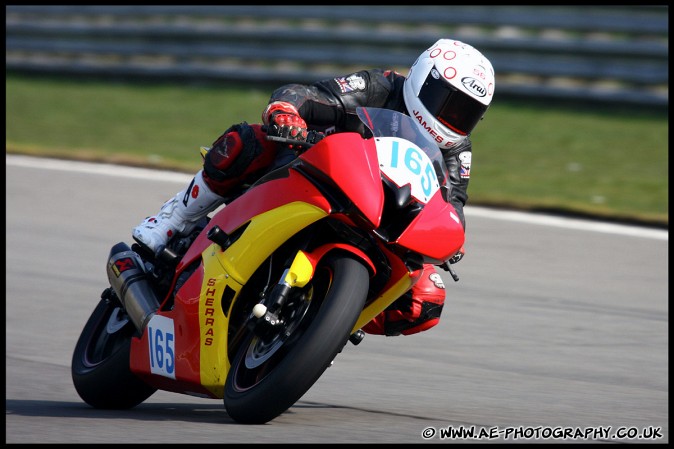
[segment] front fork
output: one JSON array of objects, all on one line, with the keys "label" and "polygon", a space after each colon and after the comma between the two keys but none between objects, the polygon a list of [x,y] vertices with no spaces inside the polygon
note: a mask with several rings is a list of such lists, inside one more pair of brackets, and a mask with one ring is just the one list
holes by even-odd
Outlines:
[{"label": "front fork", "polygon": [[255,332],[255,334],[261,337],[278,326],[283,325],[283,320],[279,317],[279,313],[285,304],[292,289],[296,287],[301,288],[305,286],[312,279],[315,267],[312,262],[304,251],[299,250],[289,268],[284,271],[279,281],[273,288],[271,293],[259,303],[254,306],[252,312],[254,317],[249,322],[249,328]]},{"label": "front fork", "polygon": [[[251,330],[261,337],[271,331],[284,324],[278,314],[281,310],[293,288],[304,288],[312,279],[319,261],[331,250],[338,249],[347,251],[358,257],[369,267],[372,274],[376,273],[374,265],[368,256],[358,248],[342,243],[331,243],[320,246],[311,252],[299,250],[289,268],[284,271],[279,281],[275,286],[269,296],[253,307],[253,316],[248,325]],[[354,345],[362,339],[362,334],[355,338]]]}]

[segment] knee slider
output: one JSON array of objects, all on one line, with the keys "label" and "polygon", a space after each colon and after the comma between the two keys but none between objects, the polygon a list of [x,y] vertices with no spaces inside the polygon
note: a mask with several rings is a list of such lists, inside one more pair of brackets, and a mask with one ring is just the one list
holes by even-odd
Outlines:
[{"label": "knee slider", "polygon": [[395,302],[401,302],[404,304],[399,304],[404,311],[402,314],[396,313],[395,309],[385,311],[383,327],[385,335],[390,336],[414,334],[428,329],[436,325],[439,321],[444,303],[437,303],[435,298],[429,302],[419,298],[414,298],[409,302],[401,299]]},{"label": "knee slider", "polygon": [[256,135],[254,128],[245,122],[231,126],[213,143],[204,160],[204,170],[208,177],[216,181],[220,182],[242,176],[253,162],[262,152],[263,148]]},{"label": "knee slider", "polygon": [[440,276],[431,265],[426,265],[419,279],[411,289],[390,305],[376,319],[370,328],[371,333],[380,333],[388,336],[409,335],[424,331],[438,324],[445,301],[445,287]]}]

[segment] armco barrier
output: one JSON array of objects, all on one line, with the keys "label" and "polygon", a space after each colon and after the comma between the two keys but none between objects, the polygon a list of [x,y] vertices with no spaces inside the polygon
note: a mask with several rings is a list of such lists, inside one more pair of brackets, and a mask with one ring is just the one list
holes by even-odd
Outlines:
[{"label": "armco barrier", "polygon": [[668,6],[306,6],[298,5],[168,6],[94,5],[88,6],[6,5],[6,71],[22,73],[46,73],[124,78],[147,77],[182,80],[280,83],[309,82],[363,68],[392,67],[405,74],[420,52],[442,37],[458,38],[477,47],[491,60],[497,74],[497,95],[561,99],[666,107],[668,103]]}]

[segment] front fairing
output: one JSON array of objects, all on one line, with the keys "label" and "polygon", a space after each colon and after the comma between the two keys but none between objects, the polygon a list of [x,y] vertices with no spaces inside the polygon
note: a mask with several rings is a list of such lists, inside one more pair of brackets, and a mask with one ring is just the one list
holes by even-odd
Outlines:
[{"label": "front fairing", "polygon": [[443,199],[438,191],[424,207],[423,213],[418,215],[393,243],[424,256],[425,262],[439,265],[443,263],[459,251],[464,243],[465,237],[464,230],[459,218],[452,205]]},{"label": "front fairing", "polygon": [[357,114],[373,134],[382,178],[394,189],[400,216],[415,216],[403,225],[388,226],[388,229],[396,229],[395,234],[380,231],[380,235],[387,237],[389,245],[396,245],[422,255],[426,262],[441,264],[455,254],[464,243],[464,234],[463,227],[454,208],[446,199],[441,188],[449,185],[449,175],[441,152],[428,135],[419,131],[412,118],[397,111],[374,108],[357,108]]},{"label": "front fairing", "polygon": [[[370,139],[365,140],[357,133],[346,132],[329,136],[301,155],[300,161],[309,165],[299,166],[300,171],[304,168],[307,175],[311,177],[321,173],[325,176],[317,182],[322,184],[324,189],[332,189],[333,193],[330,197],[337,206],[342,208],[341,212],[348,213],[350,207],[355,206],[373,227],[378,227],[381,221],[384,202],[384,193],[381,181],[379,162],[375,143]],[[334,194],[337,190],[344,194],[343,198],[337,198]]]}]

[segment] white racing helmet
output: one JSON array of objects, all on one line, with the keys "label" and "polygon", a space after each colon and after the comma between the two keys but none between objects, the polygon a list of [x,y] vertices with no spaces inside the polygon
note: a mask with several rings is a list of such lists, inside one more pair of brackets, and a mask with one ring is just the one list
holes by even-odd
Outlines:
[{"label": "white racing helmet", "polygon": [[422,130],[430,135],[440,148],[449,148],[461,142],[469,135],[488,109],[493,97],[495,84],[494,70],[489,60],[480,52],[473,47],[460,41],[448,39],[440,39],[417,59],[411,68],[403,88],[404,99],[408,112]]}]

